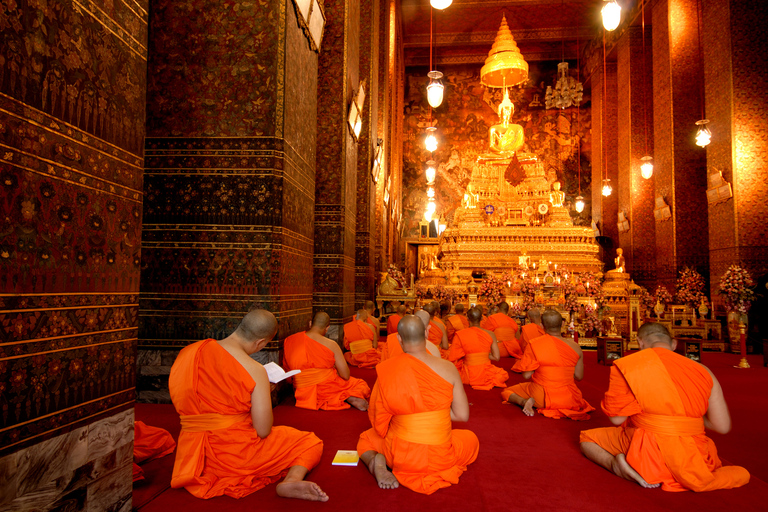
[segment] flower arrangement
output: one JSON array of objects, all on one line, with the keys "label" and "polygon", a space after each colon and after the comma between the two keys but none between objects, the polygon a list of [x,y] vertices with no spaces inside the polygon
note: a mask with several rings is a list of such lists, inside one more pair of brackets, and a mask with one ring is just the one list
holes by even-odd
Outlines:
[{"label": "flower arrangement", "polygon": [[454,297],[455,293],[453,290],[445,287],[441,284],[439,284],[431,288],[431,293],[433,298],[438,301],[452,301]]},{"label": "flower arrangement", "polygon": [[393,264],[389,264],[387,269],[388,275],[394,279],[397,283],[399,287],[404,288],[406,287],[406,281],[404,276],[400,270]]},{"label": "flower arrangement", "polygon": [[753,289],[755,283],[748,271],[737,265],[731,265],[725,272],[720,281],[718,293],[724,296],[724,300],[726,307],[729,311],[736,311],[743,315],[746,315],[752,303],[755,299],[756,295]]},{"label": "flower arrangement", "polygon": [[509,283],[514,283],[517,277],[517,276],[507,270],[505,270],[502,274],[500,279],[504,284]]},{"label": "flower arrangement", "polygon": [[523,298],[522,311],[526,312],[532,308],[536,306],[535,297],[540,285],[535,284],[530,278],[523,281],[521,287],[520,294]]},{"label": "flower arrangement", "polygon": [[656,289],[654,296],[657,303],[661,303],[662,305],[666,305],[672,302],[672,296],[667,289],[667,288],[660,284]]},{"label": "flower arrangement", "polygon": [[564,302],[563,303],[563,308],[567,311],[572,312],[578,309],[579,305],[578,300],[578,294],[575,285],[569,281],[565,281],[562,285],[562,289]]},{"label": "flower arrangement", "polygon": [[644,315],[649,311],[653,310],[656,302],[656,298],[647,291],[649,290],[642,288],[639,296],[640,300],[641,310]]},{"label": "flower arrangement", "polygon": [[594,308],[590,305],[585,305],[582,309],[583,316],[582,325],[584,327],[585,333],[590,331],[595,332],[599,332],[599,320]]},{"label": "flower arrangement", "polygon": [[506,283],[501,281],[500,279],[492,275],[488,275],[481,283],[478,292],[478,297],[485,297],[487,302],[491,304],[498,304],[504,299],[503,291],[506,286]]},{"label": "flower arrangement", "polygon": [[427,293],[427,288],[421,285],[416,284],[414,292],[416,297],[417,298],[422,299],[426,297]]},{"label": "flower arrangement", "polygon": [[678,278],[676,282],[676,293],[675,297],[676,303],[685,304],[694,308],[698,307],[705,295],[704,291],[705,285],[704,278],[695,269],[688,267],[681,270]]}]

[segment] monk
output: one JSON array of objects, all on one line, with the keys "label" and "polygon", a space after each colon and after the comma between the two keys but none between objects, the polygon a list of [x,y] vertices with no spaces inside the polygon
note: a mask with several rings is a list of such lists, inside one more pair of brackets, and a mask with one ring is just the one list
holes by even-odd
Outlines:
[{"label": "monk", "polygon": [[134,421],[134,445],[133,452],[134,456],[133,471],[133,482],[144,479],[144,474],[139,465],[145,462],[166,456],[174,451],[176,447],[176,443],[171,435],[167,430],[157,427],[149,426],[141,421]]},{"label": "monk", "polygon": [[501,302],[498,306],[499,311],[489,316],[483,327],[488,330],[494,333],[499,345],[499,350],[501,357],[513,357],[517,359],[521,358],[523,354],[519,343],[516,337],[518,330],[518,324],[509,315],[509,305],[505,302]]},{"label": "monk", "polygon": [[330,324],[330,316],[324,312],[317,312],[308,331],[297,333],[286,338],[284,345],[284,357],[288,369],[300,369],[301,373],[294,376],[296,407],[314,410],[340,410],[352,407],[363,411],[367,410],[368,404],[367,399],[370,395],[370,389],[367,383],[361,379],[351,377],[349,368],[338,344],[325,336]]},{"label": "monk", "polygon": [[357,310],[356,318],[344,325],[344,347],[350,351],[343,354],[348,364],[364,368],[373,368],[379,363],[380,357],[377,347],[377,338],[373,326],[365,321],[368,316],[366,309]]},{"label": "monk", "polygon": [[375,306],[374,302],[370,300],[366,300],[364,303],[364,308],[368,314],[368,315],[365,321],[370,324],[374,327],[374,332],[375,340],[378,344],[380,335],[380,328],[381,328],[379,319],[375,315]]},{"label": "monk", "polygon": [[473,432],[466,430],[452,430],[451,421],[467,421],[469,417],[469,404],[458,372],[450,362],[428,354],[423,323],[414,316],[407,316],[400,321],[398,329],[404,353],[383,362],[376,369],[378,377],[372,393],[368,414],[373,427],[360,435],[356,450],[381,489],[393,489],[402,485],[418,493],[431,494],[441,488],[458,483],[459,477],[476,458],[479,450],[479,440]]},{"label": "monk", "polygon": [[437,316],[439,309],[439,303],[435,302],[431,302],[424,307],[424,310],[430,315],[430,319],[428,335],[428,340],[440,348],[444,359],[447,359],[447,353],[449,346],[445,325]]},{"label": "monk", "polygon": [[457,332],[449,351],[449,359],[459,368],[462,383],[471,385],[473,389],[484,390],[489,390],[495,387],[505,387],[509,375],[505,370],[492,364],[491,360],[496,361],[500,360],[499,345],[493,333],[479,327],[482,314],[478,308],[471,308],[467,316],[471,327]]},{"label": "monk", "polygon": [[263,366],[250,357],[264,347],[277,333],[277,322],[272,313],[256,308],[247,314],[233,333],[223,340],[206,339],[183,348],[172,366],[169,382],[170,394],[175,407],[181,418],[181,430],[171,484],[173,488],[183,487],[196,497],[209,498],[225,494],[234,498],[242,498],[286,476],[275,488],[279,496],[297,498],[313,501],[327,501],[328,497],[317,484],[304,480],[305,475],[321,460],[323,442],[311,432],[303,432],[287,426],[274,426],[268,376]]},{"label": "monk", "polygon": [[559,312],[549,309],[543,313],[543,325],[547,334],[531,341],[528,345],[522,359],[516,362],[511,370],[521,372],[526,380],[532,378],[532,382],[518,384],[505,389],[502,393],[502,398],[509,403],[519,405],[527,416],[533,416],[535,409],[544,416],[557,419],[565,417],[577,420],[589,420],[588,412],[595,409],[583,399],[575,381],[583,378],[584,370],[582,349],[572,339],[560,337],[563,319]]},{"label": "monk", "polygon": [[541,322],[541,311],[537,308],[532,308],[526,313],[530,323],[525,324],[517,333],[517,335],[521,351],[525,352],[525,347],[529,344],[532,339],[545,335],[546,333]]},{"label": "monk", "polygon": [[390,315],[387,319],[387,331],[388,337],[393,334],[397,334],[397,326],[400,320],[405,316],[406,312],[406,307],[403,303],[397,306],[396,313]]},{"label": "monk", "polygon": [[705,427],[723,435],[730,431],[731,421],[720,383],[708,368],[674,352],[676,344],[665,327],[658,323],[646,323],[638,329],[637,338],[640,351],[616,360],[611,368],[609,388],[602,402],[602,408],[616,426],[582,431],[580,437],[582,452],[591,460],[619,476],[647,488],[661,487],[664,491],[705,491],[738,487],[748,484],[750,476],[746,469],[736,466],[722,466],[714,443],[705,433]]},{"label": "monk", "polygon": [[465,306],[462,304],[456,304],[454,308],[455,314],[446,318],[446,333],[448,338],[449,344],[452,342],[456,332],[469,327],[469,322],[465,314]]},{"label": "monk", "polygon": [[[382,361],[389,359],[403,353],[403,350],[398,332],[393,334],[387,337],[387,344],[385,349],[382,353]],[[427,338],[430,318],[428,314],[425,311],[421,310],[414,315],[422,321],[425,331],[425,338]],[[431,342],[427,342],[427,350],[432,356],[441,357],[441,354],[439,348]]]}]

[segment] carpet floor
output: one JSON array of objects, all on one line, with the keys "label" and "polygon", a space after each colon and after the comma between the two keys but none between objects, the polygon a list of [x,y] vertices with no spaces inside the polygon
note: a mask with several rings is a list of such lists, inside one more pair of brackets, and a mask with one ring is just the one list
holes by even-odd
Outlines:
[{"label": "carpet floor", "polygon": [[[762,367],[762,356],[749,356],[750,370],[734,369],[739,357],[731,354],[703,353],[703,361],[721,381],[733,420],[733,430],[727,435],[708,433],[714,440],[723,463],[745,466],[752,475],[750,483],[742,488],[701,493],[671,493],[656,489],[646,489],[617,477],[587,460],[578,449],[579,430],[611,425],[599,406],[608,384],[609,368],[596,363],[596,352],[585,350],[585,378],[579,385],[585,398],[596,408],[589,421],[554,420],[538,415],[526,417],[519,408],[501,402],[499,390],[479,391],[466,387],[471,409],[469,422],[453,426],[473,430],[480,439],[480,453],[458,484],[425,496],[406,489],[381,490],[362,463],[355,467],[332,466],[330,462],[338,449],[354,450],[360,433],[370,427],[367,414],[356,410],[328,412],[298,409],[291,403],[282,403],[274,409],[275,423],[315,432],[324,442],[324,452],[321,462],[309,475],[331,498],[325,504],[278,498],[273,484],[240,500],[225,497],[203,500],[195,498],[185,490],[169,488],[175,454],[143,464],[146,479],[134,485],[133,508],[142,512],[269,510],[273,511],[350,510],[361,507],[368,511],[499,511],[522,509],[569,511],[716,511],[736,509],[740,512],[768,510],[768,438],[765,425],[768,420],[768,368]],[[176,439],[180,429],[178,416],[171,405],[136,404],[136,419],[169,430]],[[353,368],[352,374],[373,384],[376,371]],[[514,361],[506,357],[498,364],[508,370]],[[511,373],[508,385],[523,381],[519,375]]]}]

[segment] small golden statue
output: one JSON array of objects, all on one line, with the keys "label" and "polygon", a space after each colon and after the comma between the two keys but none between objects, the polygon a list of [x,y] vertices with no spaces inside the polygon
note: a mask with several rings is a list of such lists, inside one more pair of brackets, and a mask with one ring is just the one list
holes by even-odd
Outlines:
[{"label": "small golden statue", "polygon": [[508,91],[509,90],[505,89],[503,102],[499,105],[498,114],[501,122],[492,126],[489,130],[489,146],[491,152],[509,154],[514,153],[523,147],[524,141],[524,130],[520,125],[514,124],[510,124],[510,119],[514,111],[514,106],[509,98]]},{"label": "small golden statue", "polygon": [[623,256],[623,249],[617,247],[617,255],[615,259],[615,272],[625,273],[625,260]]},{"label": "small golden statue", "polygon": [[553,189],[550,193],[550,201],[554,207],[562,207],[564,202],[565,197],[565,193],[560,190],[561,186],[560,181],[556,181],[552,184]]},{"label": "small golden statue", "polygon": [[479,194],[472,191],[472,184],[470,183],[464,196],[462,202],[462,206],[467,210],[476,208],[479,201]]}]

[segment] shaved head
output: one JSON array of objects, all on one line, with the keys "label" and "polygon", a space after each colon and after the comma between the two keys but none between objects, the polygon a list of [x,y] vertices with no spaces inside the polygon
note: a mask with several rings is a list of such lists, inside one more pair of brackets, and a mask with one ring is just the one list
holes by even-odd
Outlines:
[{"label": "shaved head", "polygon": [[501,302],[499,305],[499,310],[505,314],[508,314],[510,307],[509,309],[509,304],[505,301],[506,302]]},{"label": "shaved head", "polygon": [[277,331],[277,322],[275,316],[269,311],[262,309],[254,309],[247,314],[242,320],[235,332],[243,338],[250,342],[262,339],[272,340]]},{"label": "shaved head", "polygon": [[328,314],[322,311],[316,313],[312,321],[312,326],[321,329],[323,329],[328,326],[330,322],[330,318]]},{"label": "shaved head", "polygon": [[402,304],[398,306],[396,311],[398,315],[403,316],[406,314],[406,306],[403,304]]},{"label": "shaved head", "polygon": [[366,300],[364,304],[364,309],[372,313],[375,309],[375,304],[370,300]]},{"label": "shaved head", "polygon": [[559,312],[555,310],[551,309],[547,309],[542,315],[542,323],[544,328],[547,332],[551,331],[555,331],[560,332],[563,321],[563,318]]},{"label": "shaved head", "polygon": [[416,347],[420,345],[425,347],[425,329],[421,319],[413,315],[408,315],[401,320],[398,325],[398,333],[402,341],[403,348],[406,352],[408,347]]},{"label": "shaved head", "polygon": [[421,320],[423,324],[423,328],[426,329],[430,322],[430,314],[423,310],[420,310],[413,315]]},{"label": "shaved head", "polygon": [[430,316],[434,316],[439,306],[435,304],[437,303],[432,302],[424,306],[423,310],[427,312]]},{"label": "shaved head", "polygon": [[531,308],[527,313],[528,318],[533,322],[535,323],[539,323],[541,319],[541,311],[537,308]]},{"label": "shaved head", "polygon": [[473,307],[468,311],[467,315],[468,321],[469,319],[470,324],[477,324],[481,321],[482,317],[482,310],[478,307]]},{"label": "shaved head", "polygon": [[368,312],[364,309],[360,309],[359,311],[358,309],[356,316],[357,320],[365,320],[368,316]]},{"label": "shaved head", "polygon": [[660,344],[664,344],[672,347],[673,341],[669,332],[665,326],[659,323],[653,322],[647,322],[640,327],[637,333],[637,337],[647,346],[652,347]]},{"label": "shaved head", "polygon": [[457,303],[454,309],[457,314],[462,314],[465,310],[465,308],[463,304],[459,303],[458,305]]},{"label": "shaved head", "polygon": [[499,307],[495,305],[491,307],[489,312],[491,315],[495,314],[499,312]]}]

